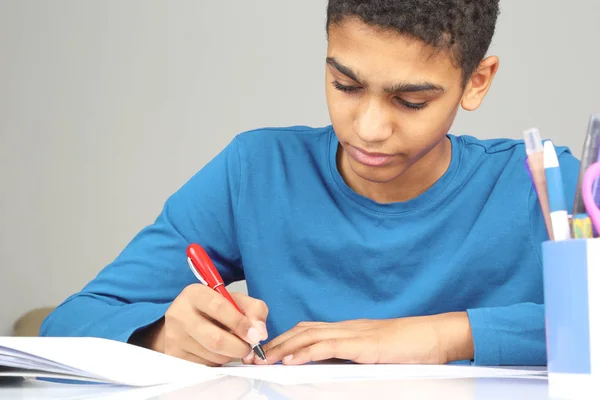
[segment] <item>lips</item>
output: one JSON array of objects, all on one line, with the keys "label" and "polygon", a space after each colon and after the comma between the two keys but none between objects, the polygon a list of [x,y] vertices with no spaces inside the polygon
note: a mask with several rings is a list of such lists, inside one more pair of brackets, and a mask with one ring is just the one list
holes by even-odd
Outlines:
[{"label": "lips", "polygon": [[393,156],[388,154],[380,153],[373,153],[365,151],[353,146],[348,145],[346,149],[349,155],[355,160],[360,163],[364,165],[376,167],[383,166],[387,164],[392,160]]}]

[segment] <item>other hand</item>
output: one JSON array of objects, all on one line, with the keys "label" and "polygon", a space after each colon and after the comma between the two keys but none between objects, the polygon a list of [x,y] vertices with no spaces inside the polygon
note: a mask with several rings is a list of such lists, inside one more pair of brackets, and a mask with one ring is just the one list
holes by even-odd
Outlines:
[{"label": "other hand", "polygon": [[[472,357],[473,347],[469,321],[466,312],[382,320],[359,319],[334,323],[306,322],[300,323],[290,330],[275,338],[264,346],[268,365],[281,361],[287,365],[295,365],[330,359],[340,359],[369,364],[382,363],[443,364],[453,360]],[[262,360],[254,358],[256,364],[265,364]]]}]

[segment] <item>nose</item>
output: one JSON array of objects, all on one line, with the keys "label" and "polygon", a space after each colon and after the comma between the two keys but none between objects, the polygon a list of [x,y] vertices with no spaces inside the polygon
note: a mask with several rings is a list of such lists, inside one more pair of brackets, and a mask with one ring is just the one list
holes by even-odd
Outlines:
[{"label": "nose", "polygon": [[354,123],[354,126],[357,136],[366,143],[373,143],[382,142],[388,139],[393,134],[393,127],[385,109],[385,105],[381,104],[377,99],[372,99],[366,98],[360,110]]}]

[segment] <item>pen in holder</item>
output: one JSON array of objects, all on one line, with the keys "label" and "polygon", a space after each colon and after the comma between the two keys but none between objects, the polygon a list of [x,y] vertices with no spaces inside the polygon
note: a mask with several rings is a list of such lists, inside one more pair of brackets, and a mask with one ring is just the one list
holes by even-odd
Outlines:
[{"label": "pen in holder", "polygon": [[549,396],[567,399],[585,397],[586,391],[600,388],[600,238],[598,239],[576,239],[560,241],[546,241],[542,245],[547,359],[548,364]]}]

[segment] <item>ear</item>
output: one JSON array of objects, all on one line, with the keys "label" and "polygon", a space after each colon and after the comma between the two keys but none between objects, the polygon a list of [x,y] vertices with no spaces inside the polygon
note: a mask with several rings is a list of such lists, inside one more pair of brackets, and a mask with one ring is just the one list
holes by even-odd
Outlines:
[{"label": "ear", "polygon": [[467,82],[466,87],[461,100],[461,106],[468,111],[472,111],[476,109],[480,106],[492,83],[494,77],[499,67],[499,59],[495,56],[491,56],[482,60]]}]

